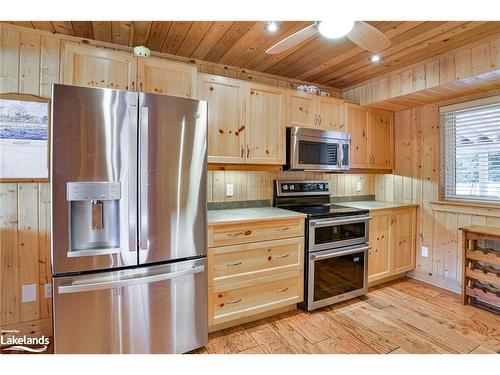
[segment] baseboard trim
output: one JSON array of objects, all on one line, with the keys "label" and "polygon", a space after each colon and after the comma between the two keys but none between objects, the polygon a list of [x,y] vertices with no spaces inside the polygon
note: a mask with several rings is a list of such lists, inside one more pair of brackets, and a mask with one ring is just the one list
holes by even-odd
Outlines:
[{"label": "baseboard trim", "polygon": [[442,278],[444,277],[434,275],[430,275],[427,272],[416,270],[408,273],[407,276],[414,279],[425,282],[450,291],[459,294],[461,293],[461,286],[459,281],[450,279]]}]

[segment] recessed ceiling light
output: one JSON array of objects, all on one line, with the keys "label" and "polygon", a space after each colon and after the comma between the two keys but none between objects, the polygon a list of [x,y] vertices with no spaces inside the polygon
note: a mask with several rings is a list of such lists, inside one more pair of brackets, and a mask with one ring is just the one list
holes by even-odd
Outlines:
[{"label": "recessed ceiling light", "polygon": [[337,20],[333,21],[321,21],[318,26],[318,30],[324,37],[329,38],[339,38],[344,36],[350,32],[354,26],[354,21],[346,20]]},{"label": "recessed ceiling light", "polygon": [[379,55],[375,54],[376,55],[372,55],[370,58],[370,61],[373,62],[378,62],[382,59],[381,58]]},{"label": "recessed ceiling light", "polygon": [[266,30],[271,33],[274,33],[278,31],[279,27],[278,23],[274,21],[270,21],[272,22],[268,22],[265,26]]}]

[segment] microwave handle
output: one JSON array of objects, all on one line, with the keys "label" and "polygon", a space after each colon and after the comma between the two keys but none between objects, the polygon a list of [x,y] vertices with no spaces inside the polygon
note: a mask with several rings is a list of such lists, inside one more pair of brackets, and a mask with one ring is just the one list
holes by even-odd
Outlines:
[{"label": "microwave handle", "polygon": [[364,247],[360,247],[352,249],[342,251],[334,250],[318,255],[314,254],[310,254],[310,257],[312,261],[318,260],[347,255],[364,251],[371,249],[371,246],[362,246]]},{"label": "microwave handle", "polygon": [[338,153],[337,151],[338,158],[337,163],[337,167],[340,168],[342,167],[343,153],[343,148],[341,143],[338,143],[337,145]]}]

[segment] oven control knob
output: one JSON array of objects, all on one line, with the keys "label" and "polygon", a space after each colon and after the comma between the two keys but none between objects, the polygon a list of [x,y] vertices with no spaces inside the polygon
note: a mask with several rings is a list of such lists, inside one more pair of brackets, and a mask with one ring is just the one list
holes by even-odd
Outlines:
[{"label": "oven control knob", "polygon": [[321,184],[318,186],[321,191],[323,189],[323,185]]},{"label": "oven control knob", "polygon": [[287,186],[286,184],[282,186],[282,189],[286,191],[287,189],[288,191],[288,184]]},{"label": "oven control knob", "polygon": [[293,184],[291,185],[290,186],[290,190],[294,190],[295,188]]}]

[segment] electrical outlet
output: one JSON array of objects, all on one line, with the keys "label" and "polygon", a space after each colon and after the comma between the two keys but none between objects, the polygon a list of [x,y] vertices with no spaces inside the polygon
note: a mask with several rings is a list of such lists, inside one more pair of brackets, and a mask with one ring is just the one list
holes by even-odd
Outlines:
[{"label": "electrical outlet", "polygon": [[356,186],[356,190],[357,192],[361,192],[362,190],[362,183],[361,181],[357,181]]},{"label": "electrical outlet", "polygon": [[36,284],[31,284],[27,285],[22,285],[22,303],[24,303],[36,301]]},{"label": "electrical outlet", "polygon": [[421,256],[424,257],[428,257],[428,247],[422,246],[421,251]]},{"label": "electrical outlet", "polygon": [[234,196],[234,185],[232,184],[226,184],[226,196],[230,197]]},{"label": "electrical outlet", "polygon": [[51,298],[52,296],[52,284],[48,283],[46,284],[44,284],[44,298]]}]

